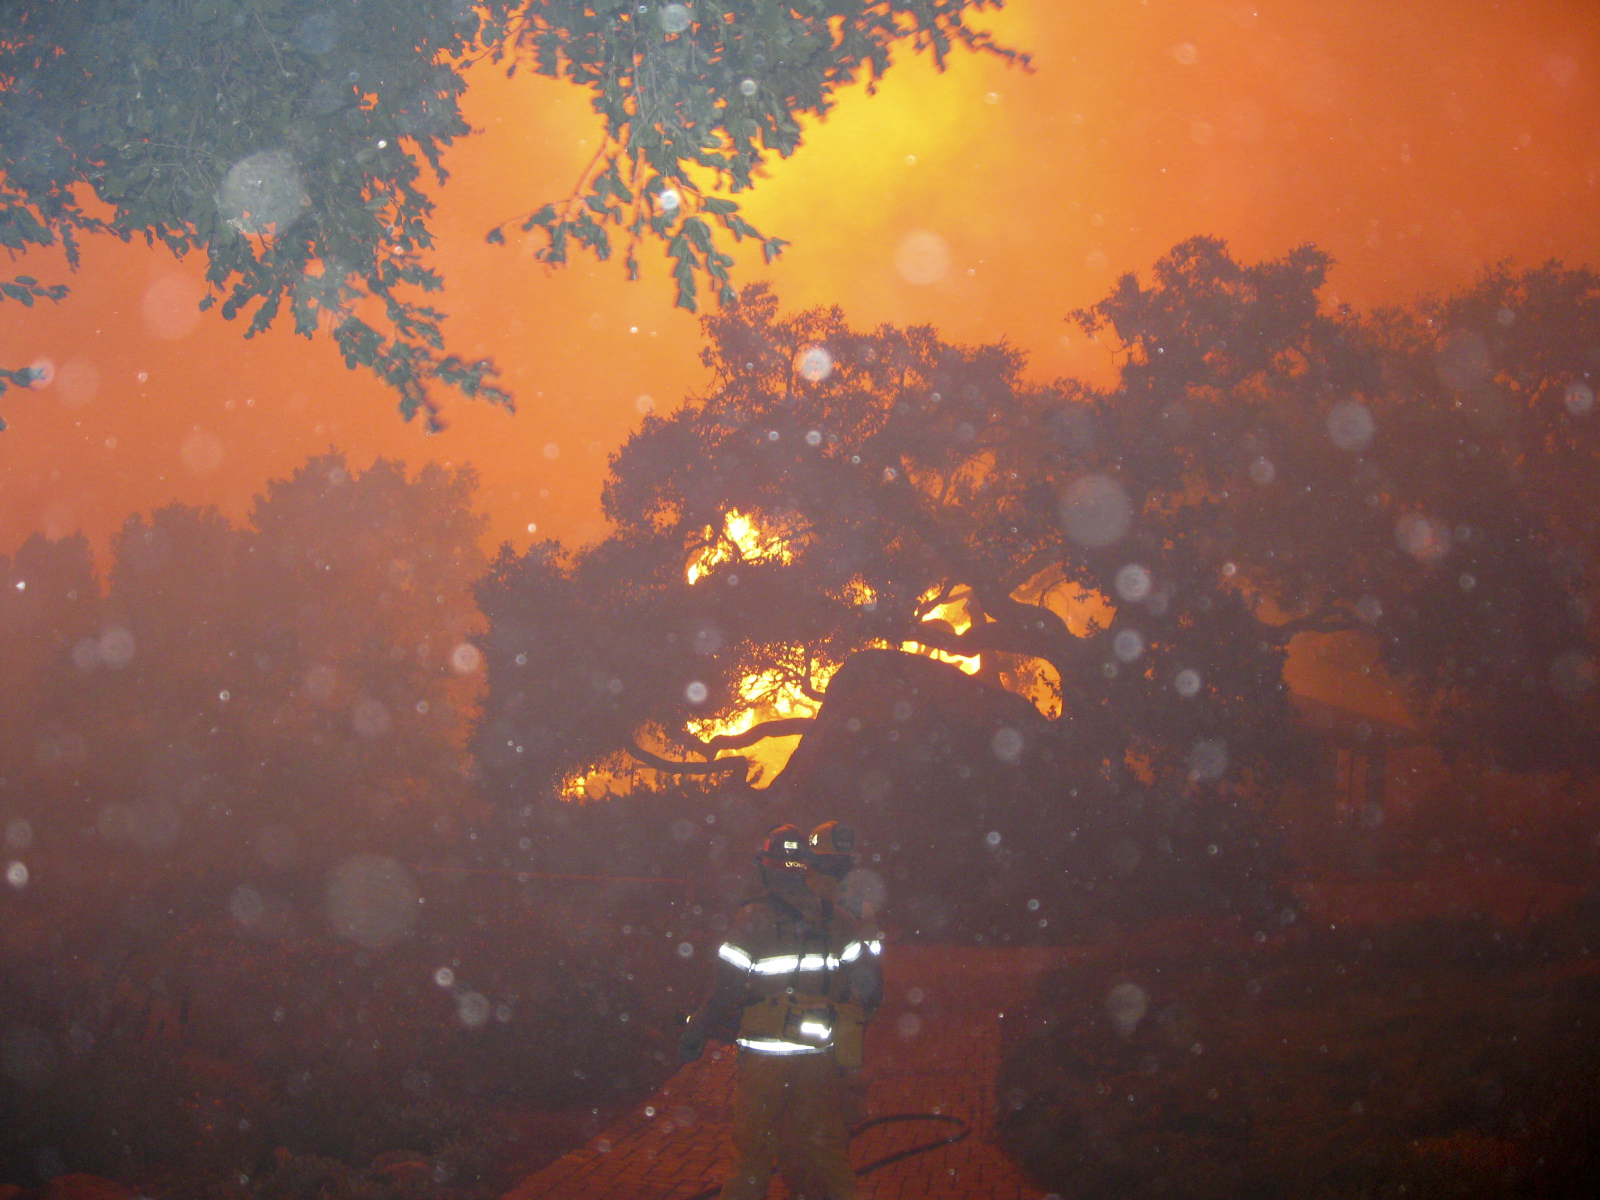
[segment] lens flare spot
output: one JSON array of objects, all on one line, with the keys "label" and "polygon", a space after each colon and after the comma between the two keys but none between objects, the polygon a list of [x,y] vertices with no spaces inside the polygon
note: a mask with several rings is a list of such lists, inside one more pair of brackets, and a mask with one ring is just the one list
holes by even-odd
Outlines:
[{"label": "lens flare spot", "polygon": [[991,748],[996,757],[1002,762],[1012,766],[1020,760],[1025,740],[1017,730],[1009,728],[1002,728],[995,733],[991,740]]},{"label": "lens flare spot", "polygon": [[894,265],[897,273],[909,283],[924,286],[936,283],[948,275],[952,262],[948,245],[943,237],[931,231],[919,229],[908,233],[899,240],[894,252]]},{"label": "lens flare spot", "polygon": [[334,933],[373,951],[396,943],[408,935],[416,919],[420,895],[410,871],[395,859],[364,852],[342,862],[329,876],[325,899],[327,920]]},{"label": "lens flare spot", "polygon": [[215,472],[223,463],[225,452],[223,440],[214,433],[196,428],[185,437],[180,449],[180,455],[186,468],[195,475],[206,475]]},{"label": "lens flare spot", "polygon": [[482,662],[482,654],[476,646],[468,642],[464,642],[457,645],[452,652],[450,659],[452,668],[457,674],[468,675],[478,670]]},{"label": "lens flare spot", "polygon": [[1581,381],[1573,381],[1566,386],[1564,397],[1564,404],[1570,415],[1577,417],[1587,417],[1593,412],[1595,404],[1594,392],[1588,383]]},{"label": "lens flare spot", "polygon": [[1092,548],[1108,546],[1119,540],[1128,532],[1133,520],[1133,507],[1127,492],[1117,480],[1105,475],[1092,474],[1080,477],[1067,487],[1058,504],[1059,517],[1069,537],[1080,544]]},{"label": "lens flare spot", "polygon": [[150,336],[164,340],[181,340],[193,332],[199,322],[201,314],[198,306],[204,295],[204,289],[199,283],[180,275],[165,275],[154,280],[146,289],[141,300],[141,318],[145,330]]},{"label": "lens flare spot", "polygon": [[1375,421],[1367,407],[1358,401],[1353,400],[1337,405],[1329,411],[1326,421],[1326,428],[1330,438],[1338,448],[1347,451],[1356,451],[1362,449],[1370,442],[1375,431]]},{"label": "lens flare spot", "polygon": [[834,370],[835,364],[833,356],[825,347],[813,344],[803,347],[796,356],[795,369],[807,381],[813,383],[821,383],[830,377]]},{"label": "lens flare spot", "polygon": [[691,23],[691,15],[687,6],[681,3],[670,3],[661,7],[657,15],[658,22],[663,31],[669,34],[676,34],[687,30]]},{"label": "lens flare spot", "polygon": [[1225,743],[1219,740],[1205,739],[1193,743],[1189,757],[1190,778],[1197,782],[1215,782],[1225,774],[1228,764],[1228,755]]},{"label": "lens flare spot", "polygon": [[1115,590],[1122,599],[1132,602],[1139,602],[1148,597],[1151,591],[1152,583],[1150,572],[1142,564],[1132,563],[1126,565],[1119,570],[1115,579]]},{"label": "lens flare spot", "polygon": [[275,149],[251,154],[235,162],[225,176],[218,197],[219,209],[224,220],[240,231],[249,234],[264,234],[284,229],[300,215],[308,202],[296,160],[287,150]]},{"label": "lens flare spot", "polygon": [[1148,1010],[1148,997],[1144,989],[1131,981],[1115,985],[1108,993],[1105,1002],[1106,1011],[1120,1035],[1125,1036],[1131,1035]]},{"label": "lens flare spot", "polygon": [[1396,526],[1396,539],[1403,550],[1422,564],[1430,566],[1438,564],[1448,555],[1452,547],[1452,533],[1443,522],[1421,513],[1413,512],[1401,515]]},{"label": "lens flare spot", "polygon": [[1122,663],[1132,663],[1144,653],[1145,645],[1143,636],[1137,630],[1125,629],[1118,632],[1113,639],[1113,654]]}]

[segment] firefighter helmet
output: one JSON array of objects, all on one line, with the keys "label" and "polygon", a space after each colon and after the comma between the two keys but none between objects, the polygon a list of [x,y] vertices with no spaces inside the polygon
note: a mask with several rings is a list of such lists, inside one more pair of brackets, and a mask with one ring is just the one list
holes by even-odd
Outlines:
[{"label": "firefighter helmet", "polygon": [[797,827],[791,824],[782,824],[769,831],[765,837],[755,859],[758,866],[774,869],[797,869],[809,865],[811,860],[804,838]]},{"label": "firefighter helmet", "polygon": [[816,827],[810,835],[809,846],[813,866],[823,873],[839,878],[847,874],[854,867],[856,838],[853,829],[836,821],[828,821]]}]

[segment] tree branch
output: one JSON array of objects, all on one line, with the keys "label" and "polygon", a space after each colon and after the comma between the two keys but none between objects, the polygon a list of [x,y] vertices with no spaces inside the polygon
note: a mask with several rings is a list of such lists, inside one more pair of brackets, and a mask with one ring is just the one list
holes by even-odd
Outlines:
[{"label": "tree branch", "polygon": [[751,762],[746,756],[738,755],[712,761],[687,762],[668,760],[642,748],[635,739],[629,738],[626,749],[644,765],[664,773],[684,775],[705,775],[738,769],[747,771]]},{"label": "tree branch", "polygon": [[[1054,640],[1043,636],[1039,630],[1019,627],[1022,623],[988,621],[973,624],[959,634],[945,622],[921,622],[907,625],[902,639],[948,654],[964,657],[974,657],[993,652],[1007,653],[1043,659],[1060,668],[1059,653],[1054,650]],[[1018,604],[1018,608],[1032,607]]]},{"label": "tree branch", "polygon": [[[983,627],[983,641],[976,648],[947,651],[969,656],[987,649],[1021,654],[1049,661],[1067,679],[1099,665],[1091,640],[1077,637],[1060,616],[1048,608],[1019,602],[1010,595],[1006,585],[989,577],[966,547],[924,510],[900,463],[896,481],[868,492],[869,501],[883,505],[906,527],[921,537],[968,586],[990,619]],[[960,637],[972,637],[977,644],[979,630],[975,626]],[[856,478],[846,484],[859,492],[864,490]],[[908,635],[909,640],[923,641],[915,632]]]},{"label": "tree branch", "polygon": [[812,681],[814,676],[814,661],[808,654],[804,673],[793,681],[804,696],[820,704],[825,698],[825,692],[815,687]]},{"label": "tree branch", "polygon": [[788,717],[759,722],[741,733],[716,736],[702,743],[710,753],[728,749],[741,749],[772,737],[792,736],[802,734],[814,725],[815,717]]}]

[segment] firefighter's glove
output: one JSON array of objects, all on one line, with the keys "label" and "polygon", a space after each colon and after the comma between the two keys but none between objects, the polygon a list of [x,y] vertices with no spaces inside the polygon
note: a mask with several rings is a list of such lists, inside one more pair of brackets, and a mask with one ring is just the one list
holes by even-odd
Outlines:
[{"label": "firefighter's glove", "polygon": [[703,1028],[695,1022],[689,1022],[684,1028],[679,1040],[679,1052],[680,1060],[685,1063],[692,1062],[700,1058],[704,1050],[707,1038]]}]

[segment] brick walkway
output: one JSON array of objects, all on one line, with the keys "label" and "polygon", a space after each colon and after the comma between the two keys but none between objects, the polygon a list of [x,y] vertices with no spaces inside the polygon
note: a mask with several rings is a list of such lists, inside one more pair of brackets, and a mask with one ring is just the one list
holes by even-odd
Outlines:
[{"label": "brick walkway", "polygon": [[[1026,998],[1036,973],[1064,957],[1060,950],[1011,948],[990,949],[891,945],[885,954],[886,998],[868,1037],[869,1116],[922,1112],[948,1115],[966,1122],[972,1132],[962,1141],[901,1160],[866,1176],[862,1186],[863,1200],[1044,1200],[993,1142],[1001,1014]],[[504,1200],[686,1200],[716,1183],[729,1148],[727,1134],[733,1077],[731,1053],[714,1047],[698,1062],[683,1068],[645,1105],[584,1146],[523,1180]],[[957,1132],[950,1124],[919,1121],[884,1125],[865,1131],[851,1147],[858,1166]],[[776,1179],[768,1195],[787,1195]]]}]

